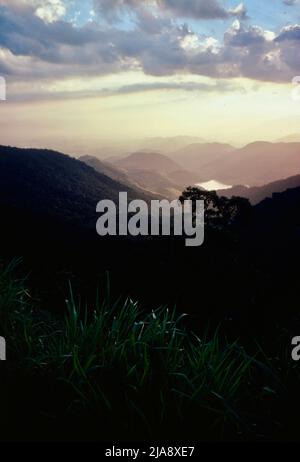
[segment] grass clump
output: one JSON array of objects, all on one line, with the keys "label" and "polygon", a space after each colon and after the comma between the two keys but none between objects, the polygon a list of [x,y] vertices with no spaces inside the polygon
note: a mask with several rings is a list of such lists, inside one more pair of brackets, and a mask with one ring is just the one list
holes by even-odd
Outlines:
[{"label": "grass clump", "polygon": [[8,349],[8,380],[11,393],[14,397],[16,418],[21,422],[20,415],[30,410],[32,426],[28,430],[28,437],[34,436],[57,438],[105,439],[109,438],[134,439],[165,437],[176,438],[193,437],[199,440],[242,439],[252,438],[260,430],[265,437],[264,430],[269,424],[270,415],[262,415],[258,420],[252,412],[254,392],[256,405],[263,395],[263,388],[271,390],[269,384],[274,379],[269,367],[259,362],[257,358],[247,355],[239,343],[226,341],[218,330],[211,336],[198,336],[185,326],[185,315],[178,315],[175,310],[162,307],[147,313],[140,309],[138,303],[128,298],[112,299],[108,278],[105,293],[101,296],[98,292],[93,308],[77,300],[70,285],[65,314],[60,318],[55,317],[37,307],[26,288],[26,279],[16,279],[14,273],[18,262],[14,261],[9,265],[0,269],[0,334],[6,337]]}]

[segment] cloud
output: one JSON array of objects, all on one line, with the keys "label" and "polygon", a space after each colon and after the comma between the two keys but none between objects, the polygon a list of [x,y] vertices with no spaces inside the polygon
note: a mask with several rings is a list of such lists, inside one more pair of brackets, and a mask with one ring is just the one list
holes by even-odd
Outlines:
[{"label": "cloud", "polygon": [[299,4],[299,0],[283,0],[283,3],[288,6],[292,6],[297,4],[298,2]]},{"label": "cloud", "polygon": [[274,41],[280,46],[280,56],[281,62],[285,64],[289,70],[289,80],[291,81],[294,76],[300,74],[300,46],[299,48],[300,40],[300,25],[297,24],[284,27]]},{"label": "cloud", "polygon": [[50,23],[56,21],[62,17],[66,14],[66,8],[62,1],[60,0],[47,0],[41,3],[43,4],[37,8],[35,14],[46,22]]},{"label": "cloud", "polygon": [[178,17],[200,19],[224,19],[232,17],[237,17],[242,19],[246,18],[247,13],[245,7],[242,3],[233,8],[226,9],[218,0],[142,0],[94,0],[95,10],[105,17],[110,21],[119,20],[124,12],[130,12],[138,14],[148,8],[155,8],[161,12],[168,12]]},{"label": "cloud", "polygon": [[28,84],[21,84],[17,83],[10,86],[10,101],[27,101],[81,99],[92,98],[96,97],[101,98],[111,97],[121,95],[128,95],[140,93],[162,91],[204,93],[204,94],[213,93],[225,93],[234,91],[245,92],[244,88],[237,84],[224,80],[219,80],[212,83],[208,83],[191,81],[168,81],[135,83],[121,86],[114,88],[99,86],[99,83],[95,82],[87,88],[79,88],[75,90],[67,83],[58,89],[53,88],[53,85],[46,86],[38,84],[33,87]]},{"label": "cloud", "polygon": [[[225,32],[223,40],[193,32],[190,27],[163,14],[156,15],[151,9],[144,8],[145,2],[134,0],[109,0],[108,7],[130,5],[139,8],[131,28],[125,28],[116,23],[107,25],[92,20],[79,28],[63,19],[50,16],[46,19],[37,14],[37,4],[41,8],[42,1],[9,0],[13,3],[0,0],[0,60],[0,73],[6,76],[12,81],[25,81],[34,82],[40,80],[62,79],[74,76],[98,76],[130,70],[139,71],[152,76],[170,76],[178,74],[191,74],[223,79],[239,77],[275,82],[288,82],[300,69],[300,25],[293,25],[283,28],[276,37],[273,32],[254,25],[248,25],[237,18]],[[200,2],[188,0],[194,7],[199,6]],[[174,5],[183,4],[172,0]],[[211,6],[214,2],[205,2]],[[239,16],[243,7],[239,7]]]},{"label": "cloud", "polygon": [[56,21],[64,16],[66,12],[66,8],[63,0],[0,0],[0,6],[7,6],[15,10],[19,13],[25,12],[29,12],[33,13],[44,21],[44,22],[49,23]]},{"label": "cloud", "polygon": [[246,18],[246,10],[245,6],[241,3],[237,7],[230,9],[224,8],[218,0],[197,0],[193,1],[187,0],[158,0],[157,3],[159,7],[166,9],[173,12],[179,16],[184,17],[188,17],[198,19],[225,19],[231,17]]},{"label": "cloud", "polygon": [[220,92],[243,91],[243,89],[239,86],[227,81],[218,81],[213,84],[210,84],[198,82],[163,82],[143,83],[139,83],[130,85],[126,85],[119,88],[112,93],[117,94],[127,94],[144,92],[164,90],[175,91],[200,92],[208,93],[213,92]]},{"label": "cloud", "polygon": [[277,42],[292,41],[300,41],[300,25],[296,24],[284,27],[276,39]]}]

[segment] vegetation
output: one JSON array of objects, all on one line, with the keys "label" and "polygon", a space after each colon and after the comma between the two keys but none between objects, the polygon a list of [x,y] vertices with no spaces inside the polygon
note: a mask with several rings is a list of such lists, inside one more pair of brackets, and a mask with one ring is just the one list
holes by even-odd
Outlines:
[{"label": "vegetation", "polygon": [[[0,333],[7,339],[8,349],[7,365],[9,393],[15,404],[15,413],[10,409],[8,433],[5,438],[45,439],[50,434],[53,439],[104,439],[110,437],[128,439],[163,437],[179,438],[186,437],[200,440],[268,438],[277,429],[272,416],[272,406],[284,388],[287,371],[279,377],[276,362],[265,358],[257,346],[257,355],[248,355],[238,342],[228,342],[218,329],[211,335],[198,336],[187,327],[184,315],[179,316],[176,311],[163,307],[148,313],[142,312],[134,300],[111,297],[108,277],[105,294],[97,294],[94,306],[90,307],[76,299],[70,286],[64,317],[59,318],[39,309],[27,289],[25,279],[16,277],[16,260],[0,270]],[[21,425],[26,414],[29,409],[31,424]]]},{"label": "vegetation", "polygon": [[136,191],[129,186],[124,185],[101,173],[97,172],[86,164],[66,155],[53,151],[42,149],[23,149],[0,146],[0,204],[21,210],[25,209],[31,214],[37,214],[44,219],[49,217],[76,226],[85,226],[94,229],[95,225],[95,212],[96,204],[102,199],[109,199],[117,201],[119,196],[119,191],[126,191],[130,200],[138,198],[149,200],[150,196],[142,191]]},{"label": "vegetation", "polygon": [[[104,178],[79,162],[51,152],[1,149],[1,236],[1,257],[6,263],[0,268],[0,336],[6,336],[9,360],[1,363],[0,381],[1,438],[16,440],[123,440],[149,439],[214,440],[299,440],[298,423],[300,408],[298,363],[291,361],[291,339],[300,332],[298,297],[300,248],[299,244],[300,188],[290,189],[251,207],[247,200],[218,198],[215,193],[205,193],[197,188],[185,191],[187,198],[205,198],[207,207],[205,245],[193,249],[186,247],[182,238],[99,238],[95,231],[95,203],[103,197],[117,197],[120,185]],[[104,285],[103,276],[108,269],[112,286],[96,290]],[[22,264],[8,263],[14,255],[23,255]],[[31,274],[24,281],[23,274]]]},{"label": "vegetation", "polygon": [[197,187],[188,187],[183,192],[179,199],[182,203],[187,200],[191,200],[194,206],[194,211],[196,201],[204,201],[205,213],[205,225],[224,227],[234,224],[244,224],[250,220],[252,208],[248,199],[241,197],[236,197],[234,196],[230,198],[224,196],[220,196],[214,191],[210,191],[202,190]]}]

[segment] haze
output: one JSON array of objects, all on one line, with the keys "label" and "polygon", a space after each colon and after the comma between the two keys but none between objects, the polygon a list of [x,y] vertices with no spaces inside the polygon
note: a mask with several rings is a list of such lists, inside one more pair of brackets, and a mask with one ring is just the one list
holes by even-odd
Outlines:
[{"label": "haze", "polygon": [[255,140],[274,140],[299,132],[300,102],[292,99],[292,78],[300,73],[299,47],[300,27],[300,11],[299,2],[246,0],[242,5],[235,1],[178,1],[80,0],[0,0],[0,74],[7,80],[7,102],[0,102],[0,131],[2,144],[37,147],[49,147],[76,154],[95,154],[106,158],[121,150],[130,151],[133,144],[143,146],[145,138],[186,136],[200,137],[206,141],[226,142],[239,146]]}]

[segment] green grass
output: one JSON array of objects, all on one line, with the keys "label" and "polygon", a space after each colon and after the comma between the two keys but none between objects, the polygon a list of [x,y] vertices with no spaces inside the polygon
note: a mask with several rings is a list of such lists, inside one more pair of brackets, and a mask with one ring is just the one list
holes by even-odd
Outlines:
[{"label": "green grass", "polygon": [[[142,311],[137,302],[127,298],[114,299],[111,295],[108,277],[105,292],[96,294],[94,306],[87,306],[74,295],[71,286],[66,302],[66,310],[59,319],[43,311],[35,302],[26,288],[26,279],[17,279],[15,273],[18,260],[0,269],[0,334],[6,338],[8,349],[8,373],[13,384],[11,393],[19,393],[23,383],[16,384],[13,377],[20,376],[30,388],[26,406],[32,406],[32,413],[42,420],[42,425],[59,428],[61,439],[70,434],[99,439],[113,437],[129,439],[167,437],[177,438],[188,436],[203,440],[267,438],[272,419],[269,410],[268,400],[274,400],[281,385],[270,363],[262,360],[258,350],[258,356],[248,355],[238,342],[228,342],[217,329],[213,335],[197,336],[186,327],[185,317],[166,307],[161,307],[149,313]],[[257,416],[253,410],[267,399],[267,407]],[[65,422],[72,426],[66,431]],[[50,409],[49,400],[55,403]]]}]

